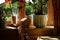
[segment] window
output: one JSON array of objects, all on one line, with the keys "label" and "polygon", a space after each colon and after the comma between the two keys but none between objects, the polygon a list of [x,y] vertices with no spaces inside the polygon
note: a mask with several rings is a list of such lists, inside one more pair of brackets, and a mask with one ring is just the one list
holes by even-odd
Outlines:
[{"label": "window", "polygon": [[[54,10],[53,9],[52,0],[48,0],[48,20],[47,25],[49,26],[54,25],[54,11],[53,13]],[[25,17],[25,7],[24,7],[20,9],[19,10],[19,15],[18,13],[19,19],[20,20]],[[19,2],[19,5],[23,6],[25,2]],[[7,23],[5,24],[10,25],[11,23],[11,21],[7,21]],[[8,20],[12,20],[11,15],[12,14],[8,14],[10,15],[10,19],[9,17]],[[33,2],[31,0],[29,1]],[[25,0],[27,1],[29,0]],[[9,11],[9,13],[10,13],[10,12]]]}]

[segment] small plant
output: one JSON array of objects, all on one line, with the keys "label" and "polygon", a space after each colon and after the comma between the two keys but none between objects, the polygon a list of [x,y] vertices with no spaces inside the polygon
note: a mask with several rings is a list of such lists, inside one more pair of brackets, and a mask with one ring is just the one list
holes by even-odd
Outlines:
[{"label": "small plant", "polygon": [[31,2],[25,4],[26,12],[26,16],[28,16],[34,13],[34,10]]},{"label": "small plant", "polygon": [[33,6],[35,11],[34,11],[36,15],[42,15],[47,14],[48,3],[46,2],[49,0],[32,0],[33,2]]}]

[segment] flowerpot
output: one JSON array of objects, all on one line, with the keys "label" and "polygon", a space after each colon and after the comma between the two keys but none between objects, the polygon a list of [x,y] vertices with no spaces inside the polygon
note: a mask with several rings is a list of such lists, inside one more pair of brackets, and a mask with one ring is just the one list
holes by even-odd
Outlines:
[{"label": "flowerpot", "polygon": [[33,22],[35,27],[36,25],[36,28],[45,28],[46,24],[47,26],[47,22],[48,18],[47,15],[34,15],[33,18]]}]

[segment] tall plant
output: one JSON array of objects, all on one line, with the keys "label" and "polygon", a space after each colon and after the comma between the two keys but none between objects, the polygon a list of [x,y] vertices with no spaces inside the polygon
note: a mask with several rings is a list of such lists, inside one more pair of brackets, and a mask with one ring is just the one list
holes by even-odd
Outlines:
[{"label": "tall plant", "polygon": [[[49,0],[31,0],[33,1],[33,5],[35,12],[36,15],[42,15],[47,14],[48,2],[47,1]],[[45,14],[45,12],[46,12],[46,13]]]}]

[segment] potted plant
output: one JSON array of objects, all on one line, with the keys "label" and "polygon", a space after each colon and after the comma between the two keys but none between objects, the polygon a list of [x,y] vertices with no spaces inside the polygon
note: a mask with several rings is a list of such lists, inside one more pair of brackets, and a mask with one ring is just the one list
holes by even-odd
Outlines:
[{"label": "potted plant", "polygon": [[44,28],[46,26],[47,22],[47,13],[48,5],[47,1],[49,0],[31,0],[33,1],[33,5],[35,12],[34,10],[35,15],[33,17],[34,25],[38,28]]},{"label": "potted plant", "polygon": [[32,27],[33,23],[33,19],[34,11],[33,6],[30,0],[28,1],[30,2],[26,2],[25,5],[25,11],[26,17],[29,17],[31,21],[30,24]]}]

